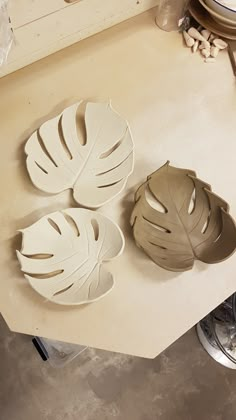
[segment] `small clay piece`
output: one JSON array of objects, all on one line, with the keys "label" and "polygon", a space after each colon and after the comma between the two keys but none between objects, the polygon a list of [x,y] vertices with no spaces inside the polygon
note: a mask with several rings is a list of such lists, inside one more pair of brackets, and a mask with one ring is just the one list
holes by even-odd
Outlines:
[{"label": "small clay piece", "polygon": [[203,49],[202,48],[201,53],[205,58],[208,58],[210,55],[210,51],[207,49]]},{"label": "small clay piece", "polygon": [[200,50],[205,49],[211,50],[210,49],[210,43],[209,42],[205,40],[206,41],[202,41],[199,47]]},{"label": "small clay piece", "polygon": [[195,39],[195,40],[204,41],[205,41],[205,39],[198,30],[193,27],[191,27],[188,31],[189,36]]},{"label": "small clay piece", "polygon": [[135,204],[130,221],[136,243],[155,263],[168,270],[177,271],[185,271],[192,268],[195,259],[211,264],[219,262],[229,258],[236,250],[236,228],[235,223],[229,212],[229,205],[221,198],[212,192],[209,185],[197,177],[195,171],[171,167],[168,161],[164,166],[149,176],[146,182],[139,187],[135,195]]},{"label": "small clay piece", "polygon": [[17,256],[25,277],[34,290],[49,301],[64,305],[78,305],[92,302],[100,299],[112,290],[114,283],[114,279],[103,263],[112,259],[121,254],[124,248],[124,238],[119,226],[102,214],[90,210],[74,208],[71,208],[46,215],[30,226],[21,231],[23,236],[21,251],[17,251]]},{"label": "small clay piece", "polygon": [[[195,53],[199,49],[202,55],[205,59],[205,62],[215,62],[215,58],[216,58],[220,50],[226,48],[227,46],[226,42],[219,38],[208,30],[200,26],[197,28],[191,27],[188,32],[184,31],[184,35],[186,43],[189,47],[192,46],[192,52]],[[192,40],[195,40],[194,45]],[[212,44],[213,41],[213,46]]]},{"label": "small clay piece", "polygon": [[209,42],[209,41],[206,40],[201,43],[203,44],[205,49],[210,49],[210,45],[211,46]]},{"label": "small clay piece", "polygon": [[214,46],[212,46],[210,52],[211,57],[216,58],[219,52],[220,51],[218,47]]},{"label": "small clay piece", "polygon": [[183,31],[183,36],[185,40],[185,42],[187,46],[187,47],[191,47],[193,46],[195,42],[193,38],[189,36],[187,32],[185,31]]},{"label": "small clay piece", "polygon": [[221,50],[227,48],[228,44],[226,42],[219,38],[217,38],[213,40],[213,44],[218,48]]},{"label": "small clay piece", "polygon": [[211,57],[209,57],[204,60],[206,64],[207,63],[215,63],[216,62],[215,58]]},{"label": "small clay piece", "polygon": [[199,42],[200,41],[196,40],[192,48],[192,52],[194,53],[198,50]]},{"label": "small clay piece", "polygon": [[216,35],[212,34],[211,34],[208,40],[209,42],[213,42],[213,41],[216,37]]},{"label": "small clay piece", "polygon": [[201,35],[206,39],[204,40],[208,41],[211,34],[211,33],[209,30],[205,29],[204,29],[201,31]]}]

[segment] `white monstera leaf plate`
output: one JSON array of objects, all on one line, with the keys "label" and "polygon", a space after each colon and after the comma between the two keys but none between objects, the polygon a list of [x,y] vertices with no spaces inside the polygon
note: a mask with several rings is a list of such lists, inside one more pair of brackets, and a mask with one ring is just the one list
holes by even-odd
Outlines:
[{"label": "white monstera leaf plate", "polygon": [[118,226],[108,218],[101,214],[85,209],[70,208],[65,210],[52,213],[43,217],[26,229],[21,230],[23,236],[21,251],[16,251],[18,259],[25,277],[37,292],[48,300],[63,305],[77,305],[92,302],[98,300],[110,292],[114,284],[113,275],[104,267],[103,262],[110,260],[122,253],[124,246],[124,238],[122,232]]},{"label": "white monstera leaf plate", "polygon": [[73,189],[74,198],[79,205],[91,208],[97,208],[103,205],[120,193],[133,169],[134,155],[133,151],[134,147],[129,127],[126,120],[113,110],[110,104],[98,103],[87,103],[82,120],[77,117],[83,107],[82,101],[67,108],[59,115],[43,124],[34,132],[26,143],[25,152],[27,156],[27,168],[33,184],[42,191],[53,194],[59,193],[67,189]]}]

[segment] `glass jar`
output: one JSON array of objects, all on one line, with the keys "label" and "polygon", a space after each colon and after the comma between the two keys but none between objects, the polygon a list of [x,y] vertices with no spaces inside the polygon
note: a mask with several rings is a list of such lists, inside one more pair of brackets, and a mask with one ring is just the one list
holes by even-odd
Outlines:
[{"label": "glass jar", "polygon": [[183,22],[184,16],[188,6],[189,0],[159,0],[159,4],[156,19],[156,24],[162,29],[166,31],[178,31]]}]

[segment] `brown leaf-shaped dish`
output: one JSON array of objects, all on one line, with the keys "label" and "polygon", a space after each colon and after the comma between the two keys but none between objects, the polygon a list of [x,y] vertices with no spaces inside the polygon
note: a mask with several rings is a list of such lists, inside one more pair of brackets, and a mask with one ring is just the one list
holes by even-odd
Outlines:
[{"label": "brown leaf-shaped dish", "polygon": [[236,225],[229,213],[229,206],[224,200],[213,193],[210,185],[197,178],[195,171],[171,167],[168,161],[164,166],[149,176],[146,182],[139,187],[135,196],[135,204],[131,218],[131,223],[136,244],[158,265],[168,270],[175,271],[183,271],[190,270],[193,266],[195,258],[209,264],[225,260],[233,254],[236,248]]}]

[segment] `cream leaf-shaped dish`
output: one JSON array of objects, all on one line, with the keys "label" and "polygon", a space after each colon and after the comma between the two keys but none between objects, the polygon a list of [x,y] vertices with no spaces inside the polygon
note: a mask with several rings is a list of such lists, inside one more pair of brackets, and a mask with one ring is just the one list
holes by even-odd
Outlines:
[{"label": "cream leaf-shaped dish", "polygon": [[37,292],[48,300],[59,304],[70,305],[77,305],[92,302],[102,298],[112,289],[114,282],[113,275],[104,267],[103,262],[110,260],[122,253],[124,246],[124,237],[119,227],[107,217],[99,213],[84,209],[71,208],[46,215],[27,228],[22,230],[22,246],[21,251],[16,251],[18,259],[25,277]]},{"label": "cream leaf-shaped dish", "polygon": [[59,115],[54,118],[43,123],[31,136],[28,140],[25,147],[27,169],[34,185],[42,191],[53,194],[59,193],[67,189],[73,189],[73,196],[77,203],[85,207],[97,208],[103,205],[120,193],[133,169],[134,154],[133,150],[134,146],[127,121],[114,111],[109,103],[87,103],[83,118],[83,124],[85,131],[85,135],[78,130],[78,113],[82,105],[82,101],[67,108]]}]

